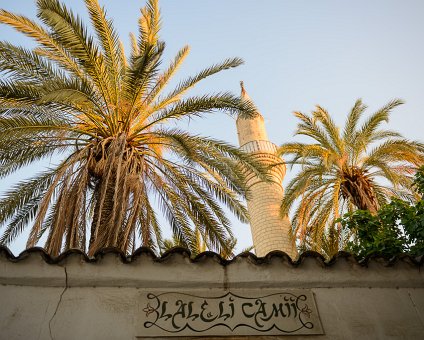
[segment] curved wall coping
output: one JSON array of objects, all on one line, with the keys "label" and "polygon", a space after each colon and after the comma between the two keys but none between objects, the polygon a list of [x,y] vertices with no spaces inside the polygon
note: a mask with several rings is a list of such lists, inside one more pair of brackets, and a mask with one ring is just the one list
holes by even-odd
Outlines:
[{"label": "curved wall coping", "polygon": [[272,288],[285,286],[295,288],[308,288],[317,287],[324,288],[343,287],[424,288],[423,257],[416,258],[403,254],[390,259],[377,256],[371,256],[361,262],[350,253],[340,252],[327,262],[322,255],[314,252],[304,252],[296,261],[292,261],[286,253],[278,251],[271,252],[266,257],[257,257],[251,253],[243,253],[227,261],[214,252],[204,252],[193,258],[188,250],[181,248],[174,248],[158,258],[150,248],[139,248],[129,257],[116,249],[110,248],[102,249],[92,257],[88,257],[84,252],[74,249],[65,252],[56,257],[52,257],[41,248],[30,248],[15,256],[6,247],[0,247],[0,284],[21,285],[25,286],[76,287],[94,286],[99,287],[175,288],[181,287],[190,288],[251,288],[255,287]]}]

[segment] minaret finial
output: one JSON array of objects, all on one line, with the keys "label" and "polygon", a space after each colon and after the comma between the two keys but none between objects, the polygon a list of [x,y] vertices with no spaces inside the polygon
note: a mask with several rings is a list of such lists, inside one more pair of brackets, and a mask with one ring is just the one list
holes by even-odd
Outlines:
[{"label": "minaret finial", "polygon": [[244,97],[246,93],[244,86],[244,82],[242,81],[240,81],[241,91],[241,96]]}]

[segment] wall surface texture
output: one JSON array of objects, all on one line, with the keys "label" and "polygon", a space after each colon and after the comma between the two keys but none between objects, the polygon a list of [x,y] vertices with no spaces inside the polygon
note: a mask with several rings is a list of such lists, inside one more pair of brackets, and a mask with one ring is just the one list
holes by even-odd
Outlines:
[{"label": "wall surface texture", "polygon": [[[23,253],[16,259],[6,248],[0,248],[0,339],[151,339],[167,338],[163,333],[143,334],[143,318],[151,312],[140,301],[145,294],[167,292],[190,295],[223,295],[230,292],[242,295],[253,290],[263,296],[276,291],[304,290],[310,292],[314,297],[324,335],[276,335],[269,337],[258,335],[246,337],[235,335],[228,338],[238,339],[422,339],[424,334],[424,284],[423,261],[400,256],[390,262],[380,258],[373,258],[360,264],[349,254],[341,253],[329,262],[324,262],[323,258],[314,253],[303,254],[297,262],[292,262],[284,253],[274,252],[261,259],[249,254],[243,254],[228,262],[213,253],[204,253],[193,259],[182,249],[174,249],[159,259],[146,249],[140,249],[130,258],[112,250],[100,252],[92,259],[78,251],[70,251],[56,258],[51,258],[39,249],[32,249]],[[212,331],[200,339],[215,339]],[[181,336],[185,339],[195,339],[200,337]]]}]

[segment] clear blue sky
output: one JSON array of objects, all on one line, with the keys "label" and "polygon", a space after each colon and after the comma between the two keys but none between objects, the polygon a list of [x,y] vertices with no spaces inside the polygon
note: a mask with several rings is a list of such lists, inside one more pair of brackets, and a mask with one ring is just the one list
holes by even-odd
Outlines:
[{"label": "clear blue sky", "polygon": [[[239,93],[239,80],[244,80],[248,92],[265,118],[269,137],[277,145],[291,140],[297,123],[292,115],[293,111],[309,112],[317,104],[326,108],[341,125],[345,116],[357,98],[362,98],[372,112],[393,98],[403,98],[407,103],[395,111],[389,124],[391,128],[400,131],[405,137],[423,141],[424,113],[424,19],[424,0],[355,0],[322,0],[318,1],[288,0],[161,0],[163,20],[162,38],[168,43],[165,60],[169,60],[185,44],[192,46],[191,54],[177,76],[177,80],[194,73],[204,67],[232,56],[243,57],[246,65],[217,75],[195,88],[193,93],[199,93],[230,90]],[[136,31],[139,9],[145,1],[125,0],[102,0],[113,20],[124,42],[128,47],[128,32]],[[236,144],[237,140],[234,119],[221,114],[186,123],[186,127],[193,132],[214,137]],[[0,0],[0,7],[35,18],[35,6],[32,0]],[[234,230],[239,240],[239,250],[251,244],[249,227],[234,220]],[[0,26],[0,39],[28,46],[29,41],[5,26]],[[82,0],[65,0],[67,4],[82,15],[86,16]],[[11,248],[16,253],[23,249],[25,243],[20,239]],[[30,167],[18,175],[30,176],[41,168]],[[17,176],[9,180],[0,182],[0,191],[4,191]],[[293,175],[288,173],[285,182]]]}]

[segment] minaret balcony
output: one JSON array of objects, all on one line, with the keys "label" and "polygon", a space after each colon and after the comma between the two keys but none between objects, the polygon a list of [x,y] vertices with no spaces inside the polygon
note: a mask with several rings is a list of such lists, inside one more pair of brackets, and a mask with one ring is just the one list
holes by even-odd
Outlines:
[{"label": "minaret balcony", "polygon": [[273,143],[267,140],[255,140],[246,143],[240,147],[241,150],[248,153],[260,153],[258,152],[265,153],[269,153],[275,155],[277,150],[277,146]]}]

